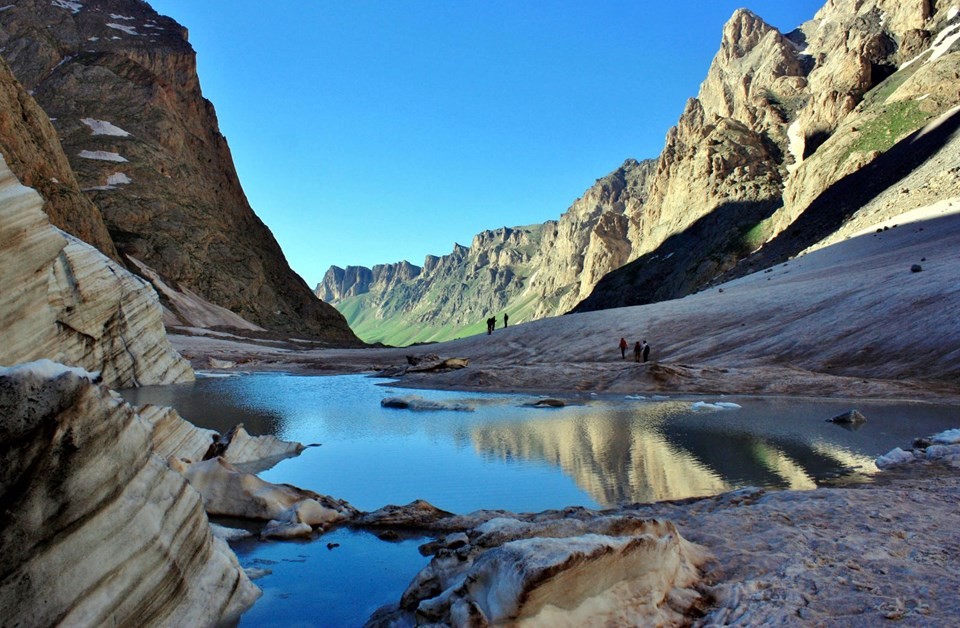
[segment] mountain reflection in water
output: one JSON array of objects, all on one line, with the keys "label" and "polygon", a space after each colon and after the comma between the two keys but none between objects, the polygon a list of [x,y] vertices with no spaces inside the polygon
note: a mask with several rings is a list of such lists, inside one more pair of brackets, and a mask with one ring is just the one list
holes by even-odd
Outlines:
[{"label": "mountain reflection in water", "polygon": [[[731,398],[743,408],[695,413],[692,400],[674,399],[665,401],[589,397],[562,408],[537,409],[524,406],[532,397],[440,391],[408,391],[376,385],[383,381],[359,376],[314,377],[277,374],[258,374],[198,381],[192,384],[123,391],[132,402],[172,405],[198,425],[224,430],[241,421],[253,433],[272,433],[282,438],[324,444],[261,475],[269,481],[290,483],[342,498],[365,510],[421,498],[451,511],[462,512],[485,508],[531,511],[577,505],[596,507],[707,495],[750,485],[771,488],[808,488],[855,471],[875,472],[872,459],[894,447],[908,445],[913,437],[955,427],[956,408],[926,404],[786,398]],[[418,412],[380,408],[382,397],[412,394],[436,401],[471,405],[475,412],[434,411]],[[855,406],[869,418],[863,428],[854,432],[824,421]]]},{"label": "mountain reflection in water", "polygon": [[[396,389],[359,375],[315,377],[274,374],[198,380],[191,384],[122,391],[131,402],[171,404],[195,424],[223,431],[242,421],[252,433],[268,433],[305,443],[323,443],[260,474],[267,481],[289,483],[346,500],[363,511],[422,498],[445,510],[464,513],[483,508],[530,512],[574,506],[606,507],[625,502],[660,500],[712,494],[749,485],[777,488],[808,488],[857,466],[871,472],[874,456],[910,443],[912,438],[956,427],[957,408],[924,404],[800,399],[723,399],[741,404],[741,409],[695,413],[693,400],[654,401],[619,397],[582,397],[564,408],[528,408],[529,396]],[[243,626],[296,625],[307,619],[319,625],[342,626],[362,625],[379,606],[397,601],[412,578],[429,561],[416,550],[422,539],[385,542],[365,531],[337,528],[310,542],[261,542],[255,539],[232,543],[243,567],[268,568],[272,573],[256,581],[265,594],[240,620]],[[407,395],[472,406],[475,412],[394,410],[380,407],[383,397]],[[869,422],[855,432],[824,421],[854,407],[867,416]]]}]

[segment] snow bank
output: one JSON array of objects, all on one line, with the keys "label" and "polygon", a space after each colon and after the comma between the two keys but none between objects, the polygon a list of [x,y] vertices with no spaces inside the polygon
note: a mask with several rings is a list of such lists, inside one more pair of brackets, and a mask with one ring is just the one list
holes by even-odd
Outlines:
[{"label": "snow bank", "polygon": [[[127,137],[132,134],[122,129],[107,121],[99,120],[91,118],[82,118],[81,122],[90,128],[94,136],[99,135],[121,137]],[[98,38],[90,38],[91,41],[95,41]]]},{"label": "snow bank", "polygon": [[937,444],[955,444],[960,443],[960,428],[954,428],[956,429],[947,430],[932,436],[931,441]]},{"label": "snow bank", "polygon": [[878,468],[884,469],[914,461],[914,454],[897,447],[886,454],[876,459],[875,463]]},{"label": "snow bank", "polygon": [[87,159],[116,162],[127,162],[128,160],[117,153],[106,151],[96,151],[82,150],[78,155],[79,157]]},{"label": "snow bank", "polygon": [[9,367],[0,367],[0,376],[12,376],[17,375],[30,374],[42,379],[54,379],[66,373],[71,373],[80,377],[88,379],[92,381],[97,381],[100,377],[100,372],[91,372],[79,367],[72,367],[46,359],[41,359],[33,362],[23,363]]},{"label": "snow bank", "polygon": [[134,27],[130,26],[113,23],[107,23],[106,26],[123,32],[130,35],[140,35],[136,31]]}]

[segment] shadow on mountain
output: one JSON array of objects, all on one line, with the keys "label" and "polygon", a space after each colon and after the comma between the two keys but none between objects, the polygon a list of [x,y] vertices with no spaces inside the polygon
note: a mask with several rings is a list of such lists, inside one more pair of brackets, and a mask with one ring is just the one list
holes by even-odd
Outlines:
[{"label": "shadow on mountain", "polygon": [[914,171],[952,140],[960,127],[960,108],[935,127],[924,133],[922,129],[911,134],[863,168],[839,180],[817,197],[793,223],[758,251],[721,277],[716,283],[730,280],[785,261],[837,231],[863,206]]},{"label": "shadow on mountain", "polygon": [[761,202],[740,202],[724,204],[698,220],[683,232],[670,237],[657,249],[604,276],[589,296],[578,304],[571,312],[582,312],[658,302],[685,296],[711,282],[716,276],[729,270],[742,258],[749,254],[751,248],[745,235],[761,221],[771,216],[781,206],[780,199]]}]

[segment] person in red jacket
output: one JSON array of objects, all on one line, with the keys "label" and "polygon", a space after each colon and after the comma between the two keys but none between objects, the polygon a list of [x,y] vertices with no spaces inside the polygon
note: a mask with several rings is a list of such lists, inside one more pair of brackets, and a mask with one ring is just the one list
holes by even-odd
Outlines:
[{"label": "person in red jacket", "polygon": [[625,353],[628,346],[628,344],[626,340],[622,336],[619,343],[619,347],[621,351],[622,359],[625,359]]}]

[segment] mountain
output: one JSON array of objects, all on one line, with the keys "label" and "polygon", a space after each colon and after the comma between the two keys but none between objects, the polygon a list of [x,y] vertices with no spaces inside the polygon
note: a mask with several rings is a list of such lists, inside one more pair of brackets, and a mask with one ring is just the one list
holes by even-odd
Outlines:
[{"label": "mountain", "polygon": [[367,269],[362,267],[330,268],[315,293],[344,313],[357,335],[367,341],[394,344],[446,340],[484,331],[486,318],[496,315],[501,322],[506,312],[514,323],[564,313],[586,297],[604,274],[630,260],[629,233],[638,230],[647,184],[655,162],[628,160],[614,172],[600,179],[557,220],[537,225],[492,229],[476,235],[468,248],[457,244],[448,256],[427,256],[421,269],[406,262]]},{"label": "mountain", "polygon": [[[682,296],[709,285],[780,263],[806,250],[842,239],[870,224],[960,194],[960,181],[948,142],[958,117],[948,115],[960,102],[957,86],[960,73],[960,22],[956,10],[882,0],[863,2],[834,0],[796,31],[785,37],[747,11],[738,11],[724,29],[723,41],[697,99],[691,101],[661,155],[647,210],[656,219],[642,257],[606,276],[575,312],[646,303]],[[732,146],[752,146],[756,159],[717,149],[717,129],[725,129],[720,138]],[[708,182],[706,197],[698,199],[686,181]],[[925,132],[920,129],[947,113],[941,124]],[[740,205],[755,202],[753,215]],[[902,185],[909,178],[918,184]]]},{"label": "mountain", "polygon": [[[668,300],[693,293],[718,281],[777,263],[820,243],[832,242],[874,221],[958,194],[957,175],[942,147],[950,124],[916,142],[906,138],[957,105],[959,13],[942,3],[896,3],[889,0],[830,0],[811,21],[785,35],[748,10],[738,9],[723,28],[720,46],[696,97],[690,99],[658,158],[640,164],[631,160],[587,190],[558,220],[543,224],[537,254],[524,258],[522,274],[509,265],[496,267],[499,273],[514,272],[504,294],[469,300],[473,325],[435,303],[463,300],[477,282],[468,263],[449,269],[445,292],[437,285],[427,305],[410,299],[423,293],[412,288],[430,279],[424,275],[384,290],[374,284],[349,296],[328,295],[350,322],[377,321],[384,330],[378,334],[371,324],[355,327],[362,338],[398,344],[416,340],[445,339],[482,331],[481,318],[508,311],[512,323],[559,314]],[[901,194],[887,195],[881,209],[876,196],[922,169],[925,174]],[[419,335],[398,335],[392,329],[422,326]],[[486,250],[470,247],[471,259],[489,258]],[[497,259],[510,256],[498,248]]]},{"label": "mountain", "polygon": [[[249,206],[238,179],[226,140],[219,131],[214,106],[203,97],[196,71],[196,59],[185,28],[138,0],[86,0],[82,2],[22,0],[0,10],[0,47],[13,72],[51,120],[79,186],[99,210],[110,241],[96,225],[82,235],[110,256],[119,254],[145,275],[144,266],[168,288],[188,295],[187,303],[206,301],[262,328],[313,336],[340,343],[357,341],[341,315],[312,295],[307,285],[289,267],[274,237]],[[21,175],[55,207],[56,192],[70,182],[62,167],[49,167],[32,178]],[[177,302],[164,297],[171,322],[192,323],[189,311],[178,311]]]}]

